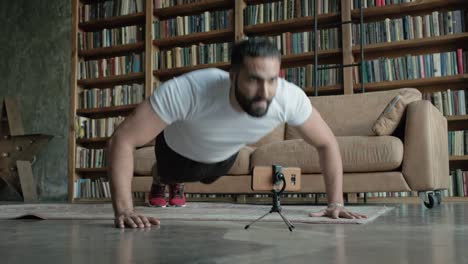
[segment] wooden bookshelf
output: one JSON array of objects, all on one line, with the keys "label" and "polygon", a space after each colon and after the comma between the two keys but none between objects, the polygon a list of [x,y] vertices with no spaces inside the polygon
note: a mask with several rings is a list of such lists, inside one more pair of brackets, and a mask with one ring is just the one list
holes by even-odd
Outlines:
[{"label": "wooden bookshelf", "polygon": [[[152,47],[151,32],[151,24],[147,25],[146,21],[149,15],[151,23],[153,11],[152,1],[145,1],[145,8],[143,12],[84,22],[79,23],[79,7],[80,3],[92,3],[87,0],[72,0],[72,39],[71,94],[70,113],[69,148],[69,167],[68,171],[69,175],[68,196],[70,202],[85,203],[93,203],[110,202],[110,199],[80,199],[74,198],[74,181],[83,178],[95,178],[106,177],[107,173],[107,168],[76,168],[76,147],[79,146],[92,149],[98,148],[105,149],[108,138],[76,138],[76,127],[75,117],[102,118],[112,117],[121,115],[125,116],[132,112],[137,105],[135,104],[98,108],[84,109],[80,109],[79,97],[79,93],[87,89],[96,88],[112,88],[116,85],[137,83],[143,84],[148,76],[152,76],[152,69],[147,69],[145,65],[141,72],[122,75],[78,80],[76,72],[79,70],[78,64],[81,59],[85,61],[115,56],[130,55],[128,54],[145,52],[144,57],[145,62],[151,61],[151,52],[147,52],[147,47]],[[109,47],[78,50],[78,32],[90,32],[99,31],[106,28],[116,28],[130,26],[134,25],[141,26],[145,31],[145,37],[149,34],[149,38],[139,42],[131,44],[127,44]],[[145,85],[144,97],[148,97],[151,90]]]},{"label": "wooden bookshelf", "polygon": [[[309,65],[313,62],[315,56],[314,52],[307,52],[308,53],[282,55],[281,65],[283,68],[296,67],[302,66]],[[342,55],[341,49],[331,49],[329,50],[320,50],[318,53],[318,60],[320,64],[337,64],[341,63]]]},{"label": "wooden bookshelf", "polygon": [[137,43],[131,44],[120,45],[115,47],[109,47],[89,49],[85,50],[81,50],[78,52],[78,56],[88,60],[105,57],[113,56],[117,56],[134,52],[139,52],[144,51],[145,45],[144,41],[142,41]]},{"label": "wooden bookshelf", "polygon": [[79,27],[81,30],[90,32],[93,31],[97,31],[106,28],[110,28],[123,27],[132,25],[143,24],[145,20],[145,13],[141,13],[131,14],[123,16],[116,17],[104,19],[90,21],[84,22],[79,23]]}]

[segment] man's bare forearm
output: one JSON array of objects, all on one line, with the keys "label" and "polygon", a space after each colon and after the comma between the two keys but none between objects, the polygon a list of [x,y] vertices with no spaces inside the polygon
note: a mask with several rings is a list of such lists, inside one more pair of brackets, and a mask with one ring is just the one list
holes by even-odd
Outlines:
[{"label": "man's bare forearm", "polygon": [[133,155],[134,147],[117,138],[112,138],[109,143],[109,177],[112,200],[114,212],[116,216],[125,212],[133,212],[133,204],[131,192],[131,185],[133,174]]},{"label": "man's bare forearm", "polygon": [[325,184],[327,195],[328,203],[343,203],[343,193],[342,189],[343,179],[343,172],[341,155],[339,149],[337,142],[333,142],[333,143],[321,148],[317,148],[320,160],[320,165],[324,176]]}]

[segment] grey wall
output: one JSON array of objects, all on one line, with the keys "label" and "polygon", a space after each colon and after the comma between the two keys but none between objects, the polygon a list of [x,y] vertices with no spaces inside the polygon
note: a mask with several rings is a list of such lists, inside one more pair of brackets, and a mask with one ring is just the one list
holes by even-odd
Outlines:
[{"label": "grey wall", "polygon": [[21,0],[7,1],[1,0],[0,7],[0,100],[5,96],[17,96],[22,113],[23,125],[26,133],[42,133],[55,136],[41,151],[33,167],[33,171],[38,187],[39,196],[42,201],[67,200],[68,141],[70,78],[71,28],[71,0]]}]

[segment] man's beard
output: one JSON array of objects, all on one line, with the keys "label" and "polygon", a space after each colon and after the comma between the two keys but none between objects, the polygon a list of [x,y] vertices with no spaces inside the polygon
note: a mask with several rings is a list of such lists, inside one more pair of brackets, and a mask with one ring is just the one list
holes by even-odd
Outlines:
[{"label": "man's beard", "polygon": [[[237,74],[235,81],[235,96],[237,101],[243,110],[249,115],[253,117],[258,117],[256,118],[262,117],[267,114],[271,100],[257,96],[251,99],[242,94],[239,90],[238,85],[238,76]],[[257,107],[253,107],[253,104],[261,101],[266,101],[266,108]]]}]

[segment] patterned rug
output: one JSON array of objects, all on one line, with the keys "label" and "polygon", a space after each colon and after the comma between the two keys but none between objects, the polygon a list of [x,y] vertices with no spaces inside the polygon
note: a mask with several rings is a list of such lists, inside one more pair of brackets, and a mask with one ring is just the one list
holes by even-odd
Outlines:
[{"label": "patterned rug", "polygon": [[[162,220],[219,221],[252,221],[270,211],[271,206],[263,205],[236,204],[224,203],[209,203],[193,202],[188,204],[185,208],[157,208],[137,206],[134,210],[146,216],[152,216]],[[41,203],[39,204],[16,204],[0,205],[0,219],[36,218],[41,219],[78,219],[82,220],[101,219],[114,219],[113,210],[111,204],[51,204]],[[346,208],[354,212],[363,214],[369,217],[366,219],[333,219],[325,217],[309,217],[308,213],[318,211],[324,208],[324,206],[296,205],[282,205],[282,214],[293,223],[364,224],[372,221],[393,209],[392,207],[367,205],[357,206],[347,206]],[[283,221],[278,213],[274,212],[262,219],[262,221]]]}]

